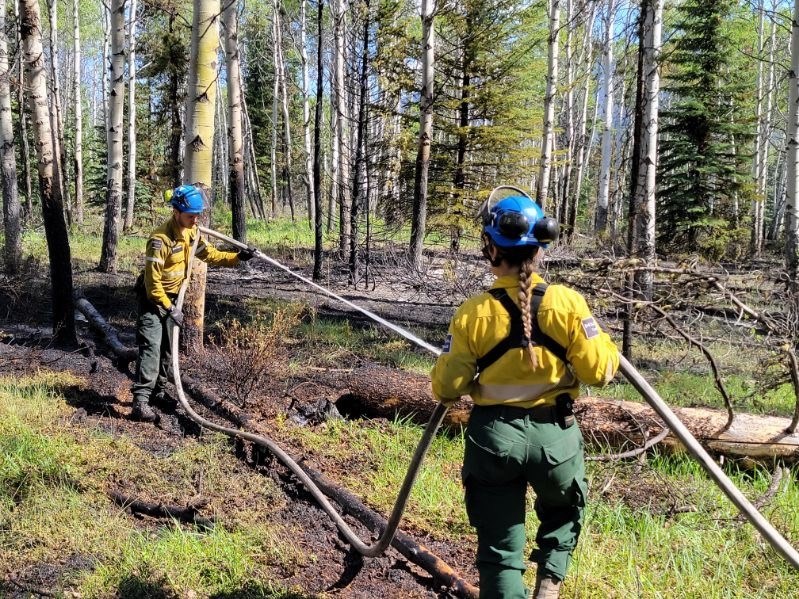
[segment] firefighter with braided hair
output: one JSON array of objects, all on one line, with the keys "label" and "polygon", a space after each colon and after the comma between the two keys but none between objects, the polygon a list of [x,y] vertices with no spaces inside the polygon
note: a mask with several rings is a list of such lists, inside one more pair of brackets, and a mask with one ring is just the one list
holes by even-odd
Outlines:
[{"label": "firefighter with braided hair", "polygon": [[[173,208],[172,216],[151,234],[147,242],[144,269],[137,280],[135,288],[138,300],[137,337],[138,355],[135,378],[132,388],[133,400],[132,418],[149,422],[155,421],[156,415],[150,405],[151,399],[163,397],[171,368],[171,348],[173,327],[183,325],[183,313],[175,304],[180,287],[187,275],[190,251],[198,232],[197,221],[206,207],[205,194],[199,186],[184,184],[163,194]],[[255,252],[254,247],[232,253],[218,250],[202,238],[198,244],[195,257],[213,266],[234,266],[253,257]]]},{"label": "firefighter with braided hair", "polygon": [[543,248],[558,237],[557,221],[545,217],[540,207],[526,195],[512,195],[482,209],[482,251],[497,278],[490,290],[470,298],[457,309],[450,323],[448,337],[430,376],[435,399],[449,405],[463,395],[470,395],[474,403],[467,428],[462,476],[467,514],[478,538],[477,555],[481,598],[523,599],[529,595],[524,585],[526,492],[529,484],[536,496],[534,508],[540,522],[531,559],[538,567],[533,598],[556,599],[580,534],[587,493],[582,436],[571,408],[581,385],[605,385],[614,377],[619,365],[618,349],[593,317],[584,298],[577,292],[562,285],[546,285],[536,269]]}]

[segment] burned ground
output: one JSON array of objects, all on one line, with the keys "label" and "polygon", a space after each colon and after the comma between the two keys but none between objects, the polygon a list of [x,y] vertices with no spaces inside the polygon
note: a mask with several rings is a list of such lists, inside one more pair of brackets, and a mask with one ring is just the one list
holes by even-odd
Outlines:
[{"label": "burned ground", "polygon": [[[30,280],[3,296],[0,312],[7,315],[2,324],[3,342],[0,346],[0,375],[20,376],[45,369],[72,373],[79,382],[59,390],[72,410],[70,425],[101,430],[113,436],[125,436],[142,449],[160,457],[176,450],[187,436],[203,438],[204,432],[172,405],[156,405],[160,420],[155,425],[131,421],[131,364],[120,364],[95,338],[79,317],[79,331],[84,347],[63,349],[51,347],[47,324],[49,317],[45,302],[33,301],[36,296],[47,292],[45,286]],[[284,466],[273,460],[253,459],[253,450],[231,440],[240,452],[242,468],[256,469],[277,483],[283,494],[278,508],[263,517],[293,535],[293,541],[308,558],[293,569],[273,571],[272,581],[296,591],[296,597],[333,596],[352,598],[395,597],[446,597],[455,596],[421,568],[409,562],[391,548],[380,558],[361,558],[343,539],[334,524]],[[310,427],[325,420],[317,406],[337,397],[338,390],[326,382],[322,372],[270,380],[247,403],[246,412],[268,430],[272,420],[280,411]],[[209,281],[207,316],[212,333],[216,319],[248,319],[243,297],[289,297],[300,300],[307,296],[289,281],[275,282],[273,273],[255,271],[241,278],[237,273],[216,271]],[[0,595],[12,597],[69,594],[70,580],[81,571],[97,566],[88,555],[68,556],[56,563],[32,563],[21,571],[0,571]],[[128,278],[87,272],[78,277],[81,292],[119,332],[123,343],[134,344],[135,305]],[[474,585],[477,577],[472,564],[472,547],[468,540],[445,540],[432,538],[423,531],[406,530]],[[160,582],[131,578],[118,588],[118,597],[172,597]],[[220,389],[225,383],[220,372],[186,361],[185,372],[211,389]],[[359,466],[328,460],[316,464],[313,455],[297,454],[335,482],[339,470]],[[234,517],[238,504],[248,500],[231,489],[229,497],[204,497],[225,506],[219,518]],[[146,528],[165,524],[157,519],[130,514],[137,525]],[[346,521],[367,541],[375,536],[349,516]],[[285,435],[277,440],[291,453],[303,451]],[[263,589],[242,589],[232,597],[262,596]],[[108,481],[109,491],[125,486],[125,481]],[[221,419],[200,406],[196,408],[207,418]],[[325,303],[314,308],[338,313]],[[214,362],[214,355],[206,355],[204,360]],[[423,322],[425,315],[413,310]]]}]

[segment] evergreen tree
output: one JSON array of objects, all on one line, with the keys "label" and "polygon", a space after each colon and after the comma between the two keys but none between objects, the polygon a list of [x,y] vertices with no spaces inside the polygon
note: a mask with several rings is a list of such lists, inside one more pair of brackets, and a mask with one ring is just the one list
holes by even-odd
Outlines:
[{"label": "evergreen tree", "polygon": [[748,186],[752,124],[751,109],[745,96],[751,84],[748,73],[743,66],[737,39],[742,23],[736,16],[733,0],[688,0],[677,10],[681,17],[668,67],[665,89],[670,108],[662,112],[660,170],[657,208],[659,247],[667,249],[683,248],[717,258],[721,256],[735,231],[742,212],[738,206],[748,206]]}]

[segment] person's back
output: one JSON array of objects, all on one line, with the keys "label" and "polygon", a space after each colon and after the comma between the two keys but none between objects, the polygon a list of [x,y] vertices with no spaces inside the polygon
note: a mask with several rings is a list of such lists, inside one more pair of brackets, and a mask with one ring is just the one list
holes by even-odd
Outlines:
[{"label": "person's back", "polygon": [[546,286],[535,270],[539,250],[556,236],[556,226],[529,197],[516,196],[503,199],[484,213],[483,252],[497,278],[490,290],[465,301],[454,314],[445,346],[430,375],[435,398],[445,403],[455,402],[461,395],[470,395],[475,403],[469,420],[462,473],[467,512],[478,536],[477,561],[480,578],[480,598],[527,598],[523,582],[525,533],[526,490],[528,483],[536,493],[535,510],[541,523],[536,538],[537,548],[530,557],[538,564],[535,597],[556,598],[580,533],[587,491],[582,436],[571,409],[581,384],[605,384],[612,379],[619,365],[618,351],[609,336],[601,330],[580,293],[560,285]]}]

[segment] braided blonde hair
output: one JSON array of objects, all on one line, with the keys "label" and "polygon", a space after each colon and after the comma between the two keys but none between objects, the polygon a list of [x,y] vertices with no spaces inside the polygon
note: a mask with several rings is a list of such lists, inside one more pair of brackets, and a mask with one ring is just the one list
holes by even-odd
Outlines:
[{"label": "braided blonde hair", "polygon": [[522,317],[524,336],[528,341],[526,349],[532,368],[536,369],[538,365],[533,343],[531,342],[533,322],[532,324],[531,304],[533,287],[532,274],[536,271],[537,261],[536,259],[537,251],[530,256],[526,257],[520,264],[519,281],[519,289],[518,296]]}]

